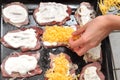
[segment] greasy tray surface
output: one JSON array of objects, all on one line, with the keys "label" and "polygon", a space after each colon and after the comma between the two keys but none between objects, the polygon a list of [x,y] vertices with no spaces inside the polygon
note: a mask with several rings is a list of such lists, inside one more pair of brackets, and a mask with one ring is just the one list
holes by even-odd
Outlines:
[{"label": "greasy tray surface", "polygon": [[[44,80],[44,73],[47,68],[49,68],[49,62],[48,57],[49,57],[48,53],[51,52],[57,54],[61,52],[64,52],[68,54],[68,56],[69,54],[73,62],[74,63],[78,64],[79,68],[76,72],[76,73],[80,73],[81,70],[84,65],[85,65],[87,64],[83,61],[82,57],[78,57],[75,53],[68,49],[64,47],[57,47],[59,48],[48,49],[42,48],[39,50],[41,54],[41,56],[38,64],[40,65],[43,70],[43,73],[41,75],[37,75],[33,77],[27,78],[24,80]],[[102,67],[102,71],[106,78],[106,80],[114,80],[113,77],[112,71],[111,50],[109,40],[107,37],[102,43],[102,44],[101,48],[102,46],[103,60]],[[27,8],[28,6],[29,12],[29,17],[30,23],[27,25],[22,27],[36,26],[39,26],[35,21],[32,14],[33,14],[34,9],[38,6],[39,3],[35,4],[26,4]],[[17,29],[17,28],[9,24],[4,23],[3,19],[1,17],[1,37],[7,32],[11,30]],[[1,44],[0,52],[1,50],[0,54],[1,52],[1,60],[0,62],[2,62],[2,60],[12,52],[17,51],[21,51],[19,50],[14,50],[7,48],[2,45]],[[75,18],[74,17],[72,13],[71,18],[71,20],[66,22],[65,26],[66,25],[69,25],[76,24]],[[77,4],[70,4],[70,7],[72,7],[72,11],[74,12],[78,6],[80,2]],[[1,79],[0,80],[6,80],[6,79],[1,77]],[[3,8],[4,3],[2,6]],[[8,1],[9,3],[9,0]]]}]

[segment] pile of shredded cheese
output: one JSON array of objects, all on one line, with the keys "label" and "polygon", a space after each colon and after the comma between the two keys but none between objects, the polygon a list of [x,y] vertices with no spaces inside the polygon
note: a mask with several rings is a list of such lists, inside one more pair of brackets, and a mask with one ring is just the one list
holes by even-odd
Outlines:
[{"label": "pile of shredded cheese", "polygon": [[69,62],[65,57],[64,53],[60,53],[59,56],[55,57],[53,60],[53,68],[50,69],[46,71],[46,75],[45,75],[48,79],[49,80],[57,80],[55,79],[60,80],[73,80],[72,74],[71,76],[69,73],[69,65],[70,67]]},{"label": "pile of shredded cheese", "polygon": [[74,31],[74,29],[70,27],[66,26],[65,27],[63,26],[58,26],[54,25],[56,26],[46,26],[45,31],[43,35],[43,41],[52,42],[63,42],[67,43],[70,37],[72,37],[72,35],[71,35]]},{"label": "pile of shredded cheese", "polygon": [[109,9],[114,6],[115,7],[118,9],[120,9],[120,0],[100,0],[99,5],[100,11],[101,9],[102,14],[106,14]]}]

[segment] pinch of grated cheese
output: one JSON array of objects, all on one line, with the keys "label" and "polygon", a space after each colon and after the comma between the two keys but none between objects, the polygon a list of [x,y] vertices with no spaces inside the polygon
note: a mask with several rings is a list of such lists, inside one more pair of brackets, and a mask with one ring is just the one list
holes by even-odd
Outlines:
[{"label": "pinch of grated cheese", "polygon": [[65,57],[64,53],[60,53],[60,55],[53,59],[53,65],[54,63],[53,68],[50,69],[46,71],[46,75],[45,75],[48,79],[49,80],[57,80],[55,79],[60,80],[73,80],[72,74],[71,76],[69,73],[69,62]]},{"label": "pinch of grated cheese", "polygon": [[[120,9],[120,6],[117,4],[120,4],[120,0],[100,0],[99,4],[98,2],[99,6],[100,10],[101,10],[102,14],[106,14],[109,9],[114,6],[115,7],[119,9]],[[117,5],[118,5],[118,6],[117,7]]]},{"label": "pinch of grated cheese", "polygon": [[72,37],[72,35],[71,35],[74,31],[74,29],[70,27],[66,26],[67,27],[59,26],[55,26],[57,25],[53,26],[46,26],[45,31],[43,35],[43,41],[52,42],[63,42],[67,43],[70,37]]}]

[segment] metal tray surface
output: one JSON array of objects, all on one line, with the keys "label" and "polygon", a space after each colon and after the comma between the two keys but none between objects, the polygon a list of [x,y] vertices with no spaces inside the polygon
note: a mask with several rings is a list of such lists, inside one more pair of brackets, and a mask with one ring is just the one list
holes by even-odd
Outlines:
[{"label": "metal tray surface", "polygon": [[[44,74],[46,70],[47,69],[49,68],[49,64],[50,60],[48,59],[49,57],[49,52],[51,52],[55,54],[57,54],[61,52],[67,53],[71,58],[72,61],[79,66],[78,70],[76,70],[76,74],[80,73],[80,72],[82,68],[82,67],[86,65],[85,61],[83,60],[83,56],[81,57],[77,56],[76,53],[75,53],[69,49],[65,47],[61,47],[51,48],[47,49],[42,47],[39,51],[41,55],[40,58],[39,62],[38,63],[41,67],[43,71],[44,72],[40,75],[38,75],[28,78],[23,79],[26,80],[44,80]],[[103,59],[101,66],[102,64],[102,71],[105,76],[105,80],[114,80],[113,76],[112,67],[112,62],[111,53],[112,55],[110,44],[108,36],[106,39],[102,41],[102,46],[101,44],[102,49],[102,53]],[[94,4],[94,7],[97,13],[98,11],[97,4],[96,0],[75,0],[71,1],[67,0],[61,1],[62,0],[57,1],[59,0],[50,0],[49,1],[50,3],[50,1],[54,2],[58,2],[62,3],[67,4],[72,8],[72,15],[70,16],[71,18],[72,19],[68,21],[64,24],[67,25],[73,25],[78,23],[75,20],[74,16],[74,12],[79,5],[80,2],[85,1],[90,2],[93,6]],[[33,17],[33,13],[34,9],[38,6],[41,1],[42,0],[25,0],[24,1],[22,0],[16,0],[17,1],[24,3],[28,8],[29,13],[29,17],[30,23],[27,25],[22,27],[36,26],[39,26],[35,21]],[[1,37],[6,33],[11,30],[17,29],[17,28],[7,23],[4,23],[2,16],[1,19],[1,28],[0,26],[1,34],[0,32]],[[1,60],[0,62],[1,64],[3,60],[6,56],[10,55],[11,52],[18,51],[18,52],[21,50],[15,50],[4,47],[1,43],[0,52],[0,56]],[[15,0],[6,0],[2,0],[1,10],[5,4],[15,1]],[[0,74],[0,78],[1,78],[0,80],[10,80],[7,78],[3,78],[1,75],[1,71]],[[42,1],[43,2],[45,2],[49,0],[43,0]],[[22,80],[20,79],[13,79],[16,80]]]}]

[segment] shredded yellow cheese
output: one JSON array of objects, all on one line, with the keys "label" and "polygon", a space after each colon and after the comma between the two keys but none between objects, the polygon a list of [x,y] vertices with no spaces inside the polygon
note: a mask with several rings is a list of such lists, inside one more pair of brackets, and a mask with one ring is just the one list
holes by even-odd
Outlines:
[{"label": "shredded yellow cheese", "polygon": [[56,26],[46,26],[45,31],[43,35],[43,41],[54,42],[63,42],[67,43],[69,39],[72,35],[71,35],[74,31],[74,29],[70,27],[66,26],[67,27],[62,26],[58,26],[54,25]]},{"label": "shredded yellow cheese", "polygon": [[109,9],[114,6],[115,7],[118,9],[120,9],[120,0],[100,0],[98,4],[99,4],[99,7],[102,13],[102,14],[106,14]]},{"label": "shredded yellow cheese", "polygon": [[72,74],[71,76],[69,73],[69,62],[65,57],[64,53],[60,53],[59,56],[55,57],[53,60],[53,65],[54,63],[53,68],[50,69],[46,71],[46,75],[45,75],[48,79],[49,80],[73,80]]}]

